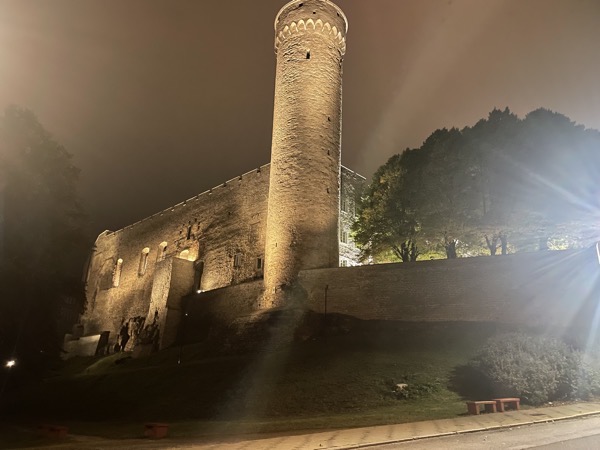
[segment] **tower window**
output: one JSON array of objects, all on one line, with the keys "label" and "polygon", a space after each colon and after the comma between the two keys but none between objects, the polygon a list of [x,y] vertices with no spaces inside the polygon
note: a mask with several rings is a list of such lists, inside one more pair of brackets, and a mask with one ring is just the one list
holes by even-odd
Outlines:
[{"label": "tower window", "polygon": [[192,225],[189,225],[187,229],[187,233],[186,238],[188,241],[191,237],[192,229]]},{"label": "tower window", "polygon": [[306,58],[308,61],[311,57],[311,53],[309,49],[306,54]]},{"label": "tower window", "polygon": [[344,197],[341,202],[341,209],[343,212],[347,212],[348,210],[347,200]]},{"label": "tower window", "polygon": [[256,266],[257,270],[262,270],[263,268],[263,261],[262,257],[258,257],[257,260]]}]

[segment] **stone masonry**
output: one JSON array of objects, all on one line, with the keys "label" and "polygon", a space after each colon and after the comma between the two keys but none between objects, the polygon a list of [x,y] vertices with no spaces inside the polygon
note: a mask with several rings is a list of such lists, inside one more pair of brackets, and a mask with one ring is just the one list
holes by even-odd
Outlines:
[{"label": "stone masonry", "polygon": [[[110,331],[110,341],[113,346],[124,322],[130,322],[128,349],[132,348],[139,331],[132,321],[137,318],[147,327],[154,321],[155,313],[163,334],[160,338],[160,348],[169,345],[175,338],[180,311],[180,297],[198,291],[205,292],[233,285],[246,284],[255,280],[262,281],[263,275],[267,201],[269,194],[269,165],[265,165],[143,220],[115,232],[105,231],[97,238],[88,269],[86,286],[87,308],[82,320],[87,335]],[[342,167],[342,202],[354,212],[356,196],[364,182],[364,177]],[[343,265],[358,263],[358,252],[351,240],[340,244],[340,259],[346,261]],[[349,236],[350,212],[343,212],[340,222],[340,236]],[[172,325],[170,330],[165,328],[167,323]],[[257,305],[262,304],[257,298]]]},{"label": "stone masonry", "polygon": [[291,287],[301,269],[337,267],[339,263],[339,230],[342,97],[342,65],[345,49],[347,22],[341,10],[329,1],[317,0],[298,0],[287,3],[280,11],[275,20],[275,52],[277,57],[271,161],[271,175],[267,217],[265,287],[266,301],[272,306],[281,305],[285,298],[284,288]]},{"label": "stone masonry", "polygon": [[200,293],[265,278],[265,287],[252,303],[258,308],[284,305],[282,289],[294,282],[300,270],[354,265],[358,264],[358,253],[350,238],[349,228],[364,178],[341,166],[341,126],[342,70],[347,22],[342,10],[327,0],[290,1],[281,9],[275,20],[275,49],[277,60],[272,153],[271,162],[184,202],[116,232],[105,231],[97,238],[87,273],[87,308],[82,320],[87,335],[110,331],[110,345],[117,349],[130,350],[141,337],[147,344],[150,339],[160,348],[170,345],[175,339],[181,317],[181,297],[194,292]]}]

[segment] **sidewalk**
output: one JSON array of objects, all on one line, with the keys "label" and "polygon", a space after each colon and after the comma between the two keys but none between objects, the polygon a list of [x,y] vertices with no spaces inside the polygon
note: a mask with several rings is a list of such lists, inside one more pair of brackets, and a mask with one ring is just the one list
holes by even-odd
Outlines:
[{"label": "sidewalk", "polygon": [[177,447],[198,450],[218,449],[227,450],[239,450],[296,449],[300,450],[311,449],[354,449],[367,447],[371,445],[397,442],[456,434],[504,428],[573,418],[596,414],[600,414],[600,403],[578,403],[568,405],[531,409],[501,413],[484,414],[476,416],[463,416],[452,419],[448,419],[333,431],[322,432],[308,435],[290,436],[226,444],[220,443],[183,447]]},{"label": "sidewalk", "polygon": [[193,443],[188,440],[166,439],[155,441],[141,439],[113,440],[80,436],[72,436],[70,441],[42,447],[46,449],[93,449],[97,450],[121,448],[138,449],[234,450],[294,450],[355,449],[368,447],[373,445],[391,443],[480,431],[490,430],[542,423],[600,414],[600,403],[578,403],[566,405],[506,412],[457,417],[457,418],[350,429],[338,430],[287,436],[268,437],[252,440],[237,440],[233,437],[228,437],[220,441],[216,440],[210,443]]}]

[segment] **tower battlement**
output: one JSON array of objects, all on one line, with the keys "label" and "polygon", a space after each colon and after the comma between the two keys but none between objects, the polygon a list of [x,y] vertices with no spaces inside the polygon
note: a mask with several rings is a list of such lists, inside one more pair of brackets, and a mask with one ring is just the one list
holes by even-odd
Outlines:
[{"label": "tower battlement", "polygon": [[313,32],[328,36],[337,44],[342,56],[346,53],[346,35],[348,28],[348,22],[342,10],[336,5],[326,0],[294,0],[285,5],[278,13],[275,20],[275,52],[277,53],[282,43],[295,34]]}]

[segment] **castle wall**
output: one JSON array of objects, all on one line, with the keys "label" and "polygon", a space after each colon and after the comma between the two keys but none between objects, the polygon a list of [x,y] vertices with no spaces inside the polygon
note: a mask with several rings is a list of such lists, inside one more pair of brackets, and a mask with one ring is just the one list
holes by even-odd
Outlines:
[{"label": "castle wall", "polygon": [[177,331],[182,319],[182,297],[193,291],[194,275],[193,262],[179,258],[169,258],[158,263],[154,278],[150,303],[145,324],[155,324],[160,331],[159,340],[159,349],[165,348],[174,343],[177,337]]},{"label": "castle wall", "polygon": [[[181,258],[195,262],[197,272],[194,289],[210,290],[262,276],[262,266],[264,259],[264,236],[268,191],[269,166],[262,167],[230,181],[218,187],[116,232],[104,232],[98,237],[90,264],[87,280],[87,310],[82,319],[87,333],[97,333],[108,330],[114,338],[123,320],[137,317],[146,317],[149,313],[150,298],[155,274],[160,262],[172,258]],[[149,252],[144,257],[144,248]],[[118,260],[122,260],[119,269]]]},{"label": "castle wall", "polygon": [[[90,263],[87,278],[87,309],[82,319],[86,334],[110,331],[113,342],[123,322],[133,318],[144,319],[146,324],[152,322],[156,308],[151,302],[163,308],[169,298],[172,305],[174,292],[180,297],[194,290],[208,291],[261,278],[264,265],[265,230],[270,166],[265,165],[175,206],[116,232],[104,232],[98,237]],[[342,166],[343,192],[347,192],[349,204],[353,204],[355,193],[361,189],[364,178]],[[185,260],[194,266],[177,272],[179,279],[175,287],[171,285],[172,258]],[[345,213],[346,220],[340,225],[348,236],[351,220],[350,213]],[[355,245],[348,243],[345,258],[354,258]],[[122,260],[118,286],[114,286],[118,260]],[[168,323],[174,323],[175,316],[171,315]],[[169,329],[173,332],[172,325],[160,328]]]},{"label": "castle wall", "polygon": [[224,323],[228,323],[232,322],[240,317],[251,314],[261,309],[261,296],[264,285],[263,280],[256,280],[249,282],[231,286],[211,291],[193,294],[186,298],[187,305],[186,310],[190,317],[209,316],[212,321]]},{"label": "castle wall", "polygon": [[341,313],[368,320],[433,321],[488,321],[541,326],[567,326],[575,321],[586,320],[593,316],[596,301],[590,295],[597,283],[600,270],[594,250],[516,254],[491,257],[480,257],[352,267],[348,268],[308,270],[300,273],[299,282],[307,298],[308,307],[318,312]]}]

